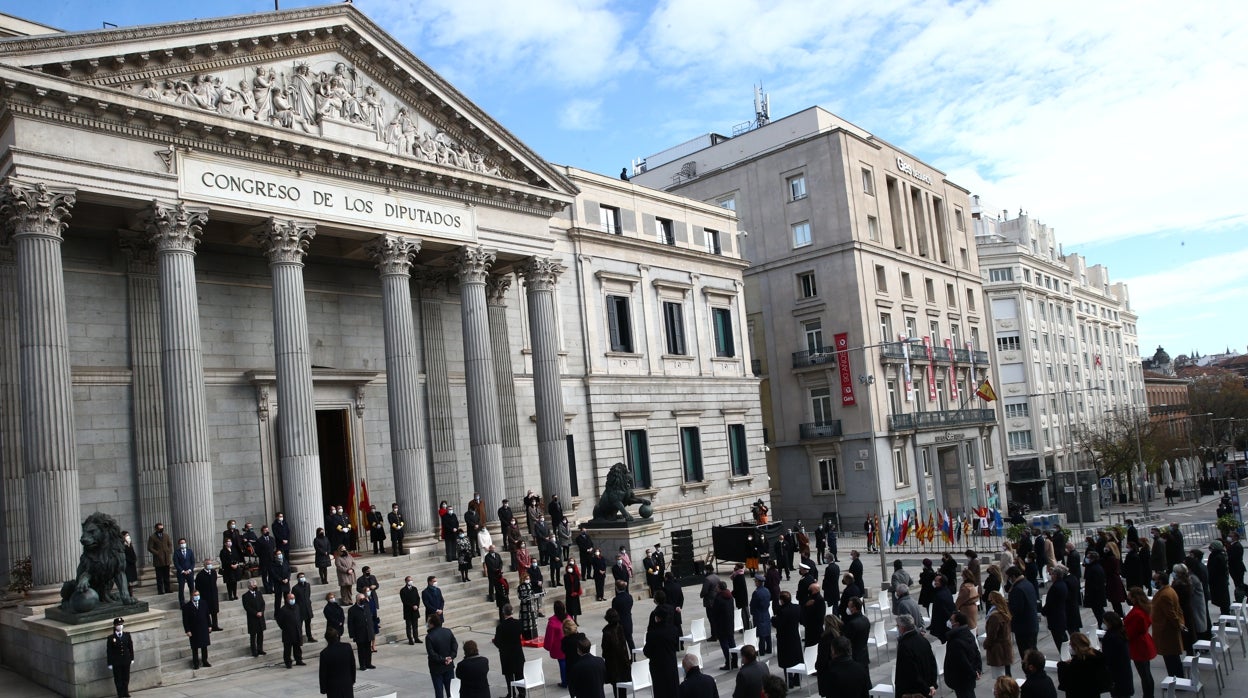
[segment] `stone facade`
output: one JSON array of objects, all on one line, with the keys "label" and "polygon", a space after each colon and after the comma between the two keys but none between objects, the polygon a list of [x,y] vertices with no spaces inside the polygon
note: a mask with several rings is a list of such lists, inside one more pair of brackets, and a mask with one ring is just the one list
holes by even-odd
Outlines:
[{"label": "stone facade", "polygon": [[[73,575],[76,523],[95,509],[109,513],[134,534],[142,567],[151,564],[141,545],[157,521],[188,540],[201,558],[215,554],[227,519],[264,525],[282,510],[292,525],[292,559],[303,560],[328,505],[358,502],[362,483],[381,510],[398,500],[416,536],[431,536],[440,499],[462,506],[479,490],[491,520],[502,496],[517,501],[527,489],[561,495],[574,519],[588,518],[607,470],[628,456],[626,430],[646,430],[647,489],[664,529],[692,528],[702,548],[715,521],[748,517],[748,502],[767,494],[759,402],[745,334],[741,255],[730,243],[718,254],[645,236],[637,225],[659,214],[682,231],[717,227],[731,244],[736,218],[720,209],[543,161],[349,4],[214,20],[0,40],[0,73],[5,83],[4,245],[0,245],[0,459],[3,469],[3,567],[32,554],[37,591]],[[629,351],[615,351],[608,340],[607,294],[628,285],[635,331]],[[676,353],[664,351],[661,297],[682,302],[685,342]],[[604,231],[581,216],[606,201],[631,216],[622,230]],[[246,74],[269,84],[233,88]]]}]

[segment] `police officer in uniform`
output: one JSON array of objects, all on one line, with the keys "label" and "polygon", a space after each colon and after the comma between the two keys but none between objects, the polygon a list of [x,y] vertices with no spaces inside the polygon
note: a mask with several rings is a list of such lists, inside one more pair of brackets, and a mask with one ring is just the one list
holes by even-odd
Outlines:
[{"label": "police officer in uniform", "polygon": [[122,617],[114,618],[114,633],[107,639],[107,664],[112,673],[118,697],[130,696],[128,687],[131,669],[135,656],[133,641],[131,634],[124,631],[124,621]]}]

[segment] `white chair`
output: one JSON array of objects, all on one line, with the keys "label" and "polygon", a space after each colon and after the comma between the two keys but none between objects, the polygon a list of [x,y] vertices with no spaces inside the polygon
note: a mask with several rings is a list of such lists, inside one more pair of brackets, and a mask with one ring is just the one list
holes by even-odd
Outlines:
[{"label": "white chair", "polygon": [[1241,656],[1248,657],[1248,646],[1245,639],[1248,634],[1248,618],[1245,614],[1248,610],[1248,604],[1233,603],[1231,614],[1220,615],[1217,622],[1222,625],[1229,639],[1237,639],[1241,649]]},{"label": "white chair", "polygon": [[739,610],[734,612],[734,632],[740,632],[744,630],[744,618]]},{"label": "white chair", "polygon": [[1225,655],[1225,646],[1216,641],[1206,641],[1202,640],[1193,645],[1193,649],[1197,653],[1193,656],[1183,656],[1182,662],[1187,671],[1189,677],[1197,677],[1202,671],[1212,669],[1215,675],[1215,684],[1220,695],[1224,686],[1221,663],[1219,659],[1219,654]]},{"label": "white chair", "polygon": [[459,698],[460,694],[460,689],[461,683],[458,678],[452,678],[449,698]]},{"label": "white chair", "polygon": [[[815,664],[817,660],[818,646],[807,646],[804,650],[802,663],[786,668],[785,671],[786,680],[792,675],[809,677],[817,674]],[[808,688],[812,685],[808,683]]]},{"label": "white chair", "polygon": [[1220,622],[1215,622],[1212,630],[1213,640],[1200,640],[1194,643],[1194,649],[1198,652],[1217,652],[1221,655],[1220,662],[1226,664],[1230,667],[1225,673],[1229,677],[1229,671],[1234,670],[1233,655],[1229,652],[1228,628]]},{"label": "white chair", "polygon": [[634,698],[638,690],[652,687],[652,683],[649,668],[650,658],[646,658],[633,662],[631,666],[631,680],[627,682],[621,682],[617,684],[617,688],[626,689]]},{"label": "white chair", "polygon": [[1170,676],[1165,677],[1161,683],[1163,694],[1167,698],[1177,698],[1177,692],[1189,692],[1198,694],[1203,698],[1205,697],[1204,687],[1200,680],[1200,674],[1198,670],[1192,674],[1192,678],[1178,678]]},{"label": "white chair", "polygon": [[883,618],[884,609],[888,608],[891,613],[891,605],[890,592],[886,589],[881,589],[878,594],[877,601],[868,605],[866,609],[874,615],[876,621],[881,621]]},{"label": "white chair", "polygon": [[525,689],[526,693],[531,689],[541,687],[544,695],[544,687],[546,683],[543,672],[541,659],[526,660],[523,667],[523,678],[510,683],[510,687]]},{"label": "white chair", "polygon": [[703,666],[701,651],[702,645],[698,643],[689,646],[685,651],[685,655],[691,655],[698,658],[698,666]]},{"label": "white chair", "polygon": [[870,689],[869,694],[872,698],[893,698],[894,694],[894,685],[881,683],[875,685]]},{"label": "white chair", "polygon": [[706,619],[699,618],[691,621],[689,634],[683,636],[679,638],[682,650],[686,644],[699,643],[707,639]]},{"label": "white chair", "polygon": [[599,656],[599,647],[595,644],[591,644],[590,650],[589,654],[593,656]]},{"label": "white chair", "polygon": [[729,649],[730,657],[730,667],[735,668],[739,666],[740,652],[743,647],[747,645],[752,645],[757,648],[757,628],[751,628],[743,631],[743,638],[740,644]]},{"label": "white chair", "polygon": [[1045,672],[1056,676],[1058,672],[1058,661],[1048,660],[1045,663]]}]

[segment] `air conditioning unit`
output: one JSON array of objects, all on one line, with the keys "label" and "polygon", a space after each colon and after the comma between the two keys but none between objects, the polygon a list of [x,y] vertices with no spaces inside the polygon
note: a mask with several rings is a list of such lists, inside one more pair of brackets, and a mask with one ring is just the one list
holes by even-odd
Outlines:
[{"label": "air conditioning unit", "polygon": [[862,460],[854,461],[854,467],[855,471],[866,471],[866,462]]}]

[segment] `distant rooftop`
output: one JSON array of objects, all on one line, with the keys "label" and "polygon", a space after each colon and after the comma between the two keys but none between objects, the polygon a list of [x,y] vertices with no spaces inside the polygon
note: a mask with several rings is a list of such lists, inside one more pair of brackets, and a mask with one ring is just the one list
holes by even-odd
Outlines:
[{"label": "distant rooftop", "polygon": [[62,33],[63,30],[48,26],[3,13],[0,13],[0,38],[5,38]]}]

